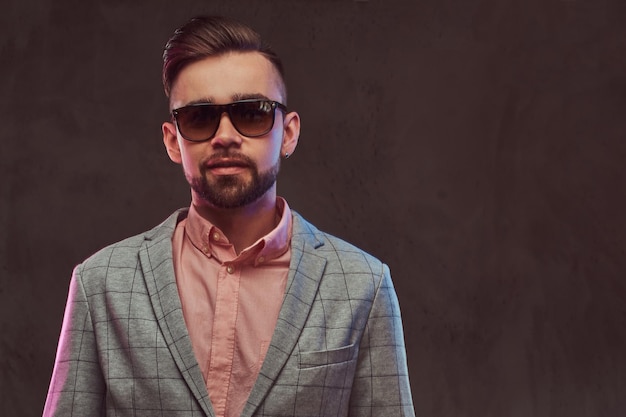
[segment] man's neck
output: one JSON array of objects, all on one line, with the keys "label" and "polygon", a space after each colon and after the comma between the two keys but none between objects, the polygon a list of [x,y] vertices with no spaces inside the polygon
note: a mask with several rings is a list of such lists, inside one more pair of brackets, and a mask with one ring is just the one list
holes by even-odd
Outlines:
[{"label": "man's neck", "polygon": [[215,207],[204,202],[193,196],[192,203],[197,211],[200,215],[222,231],[234,247],[237,254],[274,229],[280,220],[280,216],[277,211],[276,198],[275,193],[269,193],[256,201],[246,206],[232,209],[224,209]]}]

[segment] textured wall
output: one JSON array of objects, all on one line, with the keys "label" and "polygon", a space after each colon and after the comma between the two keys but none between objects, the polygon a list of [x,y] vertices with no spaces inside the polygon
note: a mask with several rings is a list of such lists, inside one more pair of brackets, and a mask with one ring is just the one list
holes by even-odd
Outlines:
[{"label": "textured wall", "polygon": [[10,0],[0,15],[0,126],[1,146],[0,211],[0,416],[39,416],[50,377],[71,268],[98,248],[156,225],[174,209],[188,204],[189,194],[180,169],[169,161],[161,144],[160,125],[167,112],[159,77],[161,48],[173,29],[197,13],[219,13],[239,18],[259,29],[285,59],[291,106],[302,114],[303,132],[296,154],[283,164],[278,191],[315,224],[368,250],[390,264],[401,302],[416,410],[419,416],[552,416],[556,417],[619,416],[626,414],[626,283],[626,187],[626,4],[621,0],[455,0],[403,1],[383,0],[151,1]]}]

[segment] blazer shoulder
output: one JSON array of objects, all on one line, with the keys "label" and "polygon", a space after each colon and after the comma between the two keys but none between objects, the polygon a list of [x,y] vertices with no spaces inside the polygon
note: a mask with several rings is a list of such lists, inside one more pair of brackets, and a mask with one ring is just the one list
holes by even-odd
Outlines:
[{"label": "blazer shoulder", "polygon": [[332,262],[340,263],[343,269],[350,270],[362,270],[376,274],[382,274],[386,266],[381,260],[367,252],[348,242],[336,236],[318,229],[296,212],[294,212],[294,224],[293,239],[302,239],[310,243],[317,243],[314,246],[316,255],[325,257],[328,262]]},{"label": "blazer shoulder", "polygon": [[148,231],[140,233],[109,245],[99,250],[90,256],[77,266],[76,270],[86,274],[89,271],[105,268],[108,270],[113,266],[120,268],[135,268],[138,258],[139,253],[146,242],[158,243],[164,239],[170,239],[178,221],[185,217],[187,213],[185,209],[181,209],[169,216],[165,221]]}]

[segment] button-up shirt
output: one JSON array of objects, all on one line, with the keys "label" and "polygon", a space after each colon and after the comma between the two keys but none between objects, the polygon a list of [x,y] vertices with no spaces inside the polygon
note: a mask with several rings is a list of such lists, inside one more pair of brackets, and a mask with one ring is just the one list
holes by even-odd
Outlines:
[{"label": "button-up shirt", "polygon": [[200,216],[192,204],[187,218],[178,223],[172,239],[175,273],[185,320],[196,357],[205,380],[213,407],[218,417],[234,417],[240,415],[259,372],[274,330],[284,294],[289,269],[292,220],[291,212],[285,200],[279,197],[277,201],[277,212],[280,217],[278,225],[269,233],[237,255],[234,248],[222,231]]}]

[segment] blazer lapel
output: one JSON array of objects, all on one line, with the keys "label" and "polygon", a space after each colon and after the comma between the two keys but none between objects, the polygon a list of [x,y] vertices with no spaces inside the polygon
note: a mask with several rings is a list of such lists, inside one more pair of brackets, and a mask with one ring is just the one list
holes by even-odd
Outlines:
[{"label": "blazer lapel", "polygon": [[147,288],[158,323],[172,356],[184,379],[203,410],[207,415],[213,417],[214,413],[207,392],[205,382],[194,354],[183,315],[182,306],[177,289],[173,264],[171,238],[179,218],[186,216],[186,210],[180,210],[168,218],[165,222],[146,233],[145,242],[139,254]]},{"label": "blazer lapel", "polygon": [[304,327],[318,289],[326,263],[326,259],[316,254],[315,249],[324,244],[315,235],[316,229],[299,216],[296,212],[292,211],[294,219],[291,248],[290,270],[285,294],[273,336],[258,377],[241,416],[251,416],[263,401],[289,357],[295,346]]}]

